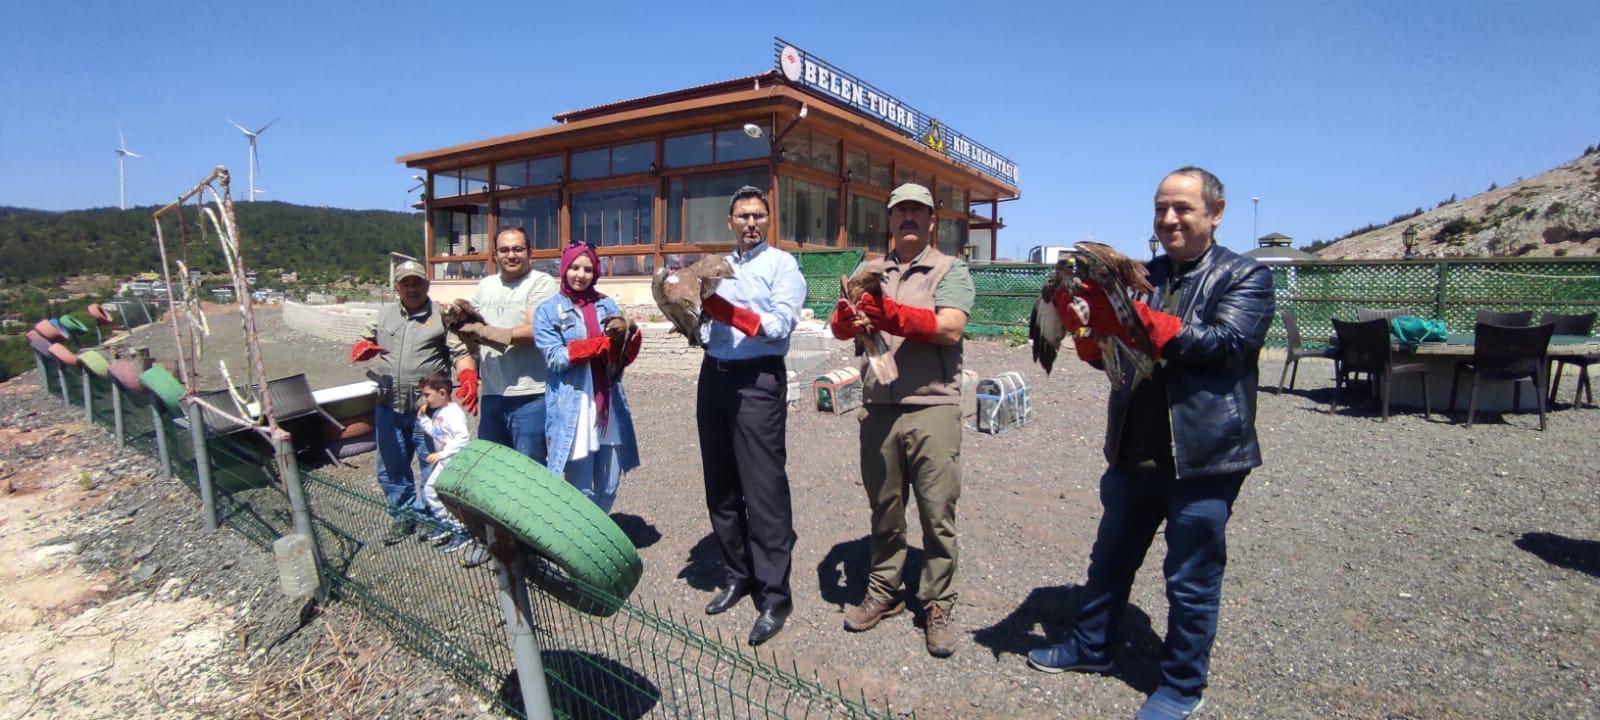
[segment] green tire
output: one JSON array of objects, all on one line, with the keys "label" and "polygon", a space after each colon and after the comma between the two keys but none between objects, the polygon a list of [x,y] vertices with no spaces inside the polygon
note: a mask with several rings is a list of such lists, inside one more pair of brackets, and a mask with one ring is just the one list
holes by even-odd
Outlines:
[{"label": "green tire", "polygon": [[85,334],[90,332],[90,327],[73,315],[66,315],[60,318],[61,323],[64,328],[71,331],[76,334]]},{"label": "green tire", "polygon": [[163,367],[156,366],[144,371],[140,376],[140,382],[165,405],[170,415],[177,417],[183,416],[181,401],[185,394],[183,384]]},{"label": "green tire", "polygon": [[457,508],[466,519],[487,521],[507,530],[574,579],[605,592],[598,594],[581,593],[579,598],[554,596],[584,612],[604,616],[614,615],[642,577],[643,565],[632,542],[609,516],[562,477],[511,448],[484,440],[473,440],[448,462],[437,481],[436,489],[444,502]]},{"label": "green tire", "polygon": [[98,377],[104,378],[108,375],[110,362],[103,355],[95,351],[85,351],[79,354],[79,360],[82,366]]}]

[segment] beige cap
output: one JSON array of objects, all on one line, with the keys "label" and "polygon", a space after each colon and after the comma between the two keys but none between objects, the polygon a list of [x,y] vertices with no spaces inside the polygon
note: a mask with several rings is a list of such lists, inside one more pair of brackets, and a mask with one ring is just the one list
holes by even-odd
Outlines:
[{"label": "beige cap", "polygon": [[393,278],[395,285],[404,279],[410,277],[416,277],[427,280],[427,275],[423,268],[418,262],[412,261],[405,261],[395,266],[393,273]]},{"label": "beige cap", "polygon": [[914,183],[905,183],[894,189],[886,206],[891,209],[901,202],[910,201],[918,202],[931,209],[935,207],[931,192],[925,186]]}]

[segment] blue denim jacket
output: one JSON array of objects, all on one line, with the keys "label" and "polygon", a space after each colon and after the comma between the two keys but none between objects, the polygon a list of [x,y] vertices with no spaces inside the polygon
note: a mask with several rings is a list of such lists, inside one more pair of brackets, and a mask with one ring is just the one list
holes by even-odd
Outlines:
[{"label": "blue denim jacket", "polygon": [[[582,315],[564,295],[558,294],[537,307],[534,320],[534,340],[548,367],[545,429],[548,452],[547,467],[558,473],[563,472],[575,438],[579,404],[582,400],[583,373],[590,373],[589,363],[573,365],[568,362],[567,342],[589,337]],[[621,382],[612,385],[608,414],[610,423],[617,423],[620,444],[618,448],[622,473],[641,465],[630,411]],[[602,325],[609,317],[621,314],[613,298],[604,297],[596,304],[597,318]]]}]

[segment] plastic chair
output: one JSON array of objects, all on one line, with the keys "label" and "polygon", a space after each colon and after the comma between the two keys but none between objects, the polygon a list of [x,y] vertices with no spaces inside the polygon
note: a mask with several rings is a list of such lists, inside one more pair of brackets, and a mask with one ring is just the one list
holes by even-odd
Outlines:
[{"label": "plastic chair", "polygon": [[1473,359],[1457,361],[1453,374],[1451,387],[1450,410],[1455,411],[1457,390],[1462,372],[1473,374],[1473,383],[1470,393],[1466,427],[1472,427],[1478,388],[1481,380],[1507,380],[1513,382],[1512,411],[1518,411],[1520,404],[1520,381],[1534,382],[1541,432],[1547,428],[1545,414],[1548,360],[1548,346],[1554,330],[1554,324],[1545,324],[1529,327],[1506,327],[1479,322],[1475,327]]},{"label": "plastic chair", "polygon": [[1533,311],[1518,311],[1506,312],[1487,310],[1477,310],[1474,323],[1495,325],[1505,327],[1526,327],[1530,325],[1534,315]]},{"label": "plastic chair", "polygon": [[1339,394],[1345,383],[1346,376],[1355,373],[1366,373],[1381,385],[1382,421],[1388,419],[1392,381],[1395,375],[1418,373],[1424,404],[1424,418],[1431,417],[1431,402],[1428,392],[1426,364],[1420,362],[1395,364],[1392,359],[1392,350],[1387,319],[1375,318],[1367,321],[1350,322],[1336,319],[1332,320],[1340,350],[1340,363],[1329,413],[1336,411]]},{"label": "plastic chair", "polygon": [[[1287,346],[1285,362],[1277,390],[1278,395],[1283,392],[1285,375],[1287,376],[1289,389],[1293,389],[1298,369],[1298,363],[1302,358],[1315,357],[1327,357],[1326,353],[1319,349],[1303,349],[1295,313],[1291,308],[1283,308],[1280,314],[1281,320],[1287,332]],[[1293,368],[1293,374],[1289,371]]]},{"label": "plastic chair", "polygon": [[1417,315],[1413,310],[1403,308],[1391,309],[1367,308],[1357,308],[1356,312],[1358,321],[1364,322],[1376,319],[1390,320],[1403,315]]},{"label": "plastic chair", "polygon": [[[1589,365],[1600,361],[1600,357],[1591,356],[1553,358],[1555,365],[1554,374],[1549,375],[1551,384],[1549,402],[1554,403],[1562,374],[1566,365],[1571,364],[1577,366],[1579,370],[1578,386],[1574,396],[1573,406],[1578,405],[1582,397],[1587,396],[1589,405],[1594,405],[1591,382],[1588,373]],[[1539,320],[1540,324],[1553,324],[1555,335],[1590,336],[1598,313],[1591,312],[1583,314],[1572,315],[1553,313],[1544,313]]]}]

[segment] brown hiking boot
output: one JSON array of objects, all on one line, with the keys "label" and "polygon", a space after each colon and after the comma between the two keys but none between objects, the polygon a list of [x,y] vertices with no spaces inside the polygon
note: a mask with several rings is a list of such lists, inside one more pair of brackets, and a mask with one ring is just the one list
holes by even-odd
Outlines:
[{"label": "brown hiking boot", "polygon": [[906,609],[902,600],[886,601],[869,595],[859,604],[846,609],[844,625],[847,630],[854,632],[861,632],[872,629],[883,619],[898,614]]},{"label": "brown hiking boot", "polygon": [[945,658],[954,654],[957,637],[957,631],[954,626],[951,611],[941,609],[939,606],[930,604],[927,608],[925,633],[927,649],[931,655],[937,658]]}]

